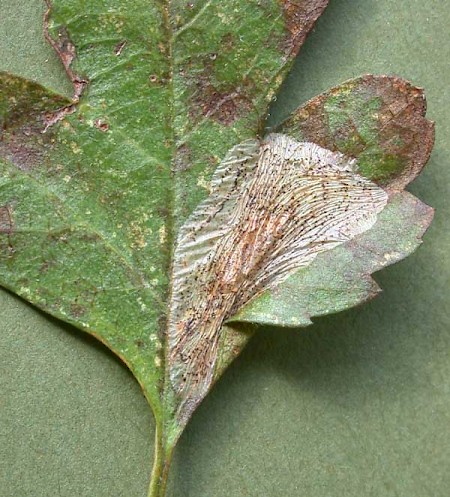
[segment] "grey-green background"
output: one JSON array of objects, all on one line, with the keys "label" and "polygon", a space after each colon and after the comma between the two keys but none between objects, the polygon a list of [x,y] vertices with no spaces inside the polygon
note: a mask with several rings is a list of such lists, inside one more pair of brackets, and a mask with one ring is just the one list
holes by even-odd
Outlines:
[{"label": "grey-green background", "polygon": [[[375,276],[384,289],[383,295],[366,306],[319,320],[306,331],[263,329],[202,404],[180,442],[172,471],[169,497],[236,497],[240,496],[291,497],[447,497],[450,493],[450,280],[450,106],[450,5],[444,0],[330,0],[330,5],[305,46],[273,110],[272,119],[278,120],[306,99],[346,79],[367,72],[402,75],[428,90],[429,117],[436,121],[437,139],[431,162],[410,190],[436,209],[436,217],[421,249],[407,260]],[[0,468],[0,497],[145,497],[152,455],[153,420],[140,389],[124,366],[92,339],[44,315],[3,290],[0,294]],[[42,0],[0,0],[0,67],[34,79],[61,91],[71,91],[59,62],[42,38]]]}]

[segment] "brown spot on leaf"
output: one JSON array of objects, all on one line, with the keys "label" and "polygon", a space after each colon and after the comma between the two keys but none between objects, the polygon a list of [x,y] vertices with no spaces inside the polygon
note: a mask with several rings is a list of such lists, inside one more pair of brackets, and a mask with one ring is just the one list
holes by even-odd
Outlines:
[{"label": "brown spot on leaf", "polygon": [[[221,83],[216,80],[215,70],[218,59],[222,56],[220,52],[211,52],[202,56],[202,68],[201,72],[195,70],[196,78],[193,88],[193,94],[191,98],[190,113],[193,124],[202,120],[208,118],[227,126],[230,125],[253,109],[253,97],[256,88],[254,82],[250,77],[245,77],[238,83]],[[184,78],[189,78],[189,74],[194,70],[192,66],[192,61],[188,60],[179,70],[179,74]]]},{"label": "brown spot on leaf", "polygon": [[78,318],[82,316],[82,315],[86,313],[86,309],[81,305],[77,303],[72,303],[70,306],[70,311],[73,317]]},{"label": "brown spot on leaf", "polygon": [[233,34],[234,33],[228,33],[224,35],[223,34],[220,45],[222,53],[224,50],[225,52],[230,51],[234,48],[235,38]]},{"label": "brown spot on leaf", "polygon": [[282,5],[286,21],[286,26],[289,34],[282,44],[282,50],[289,56],[295,56],[300,48],[303,44],[308,34],[316,21],[323,12],[328,4],[328,0],[280,0]]},{"label": "brown spot on leaf", "polygon": [[94,126],[101,131],[106,132],[109,130],[109,124],[105,121],[101,119],[96,119],[94,122]]},{"label": "brown spot on leaf", "polygon": [[252,103],[250,99],[246,96],[244,87],[237,87],[228,91],[223,90],[219,90],[213,86],[209,80],[204,78],[198,81],[196,95],[193,112],[195,114],[199,114],[207,118],[210,118],[222,124],[229,125],[231,124],[242,115],[246,113],[251,109]]}]

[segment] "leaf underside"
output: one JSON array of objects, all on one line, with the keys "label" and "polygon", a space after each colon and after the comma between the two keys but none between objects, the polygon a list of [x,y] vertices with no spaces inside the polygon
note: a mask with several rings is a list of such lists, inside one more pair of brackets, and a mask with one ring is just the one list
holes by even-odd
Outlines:
[{"label": "leaf underside", "polygon": [[45,311],[97,337],[123,359],[141,384],[165,438],[173,445],[196,406],[249,339],[255,323],[305,327],[313,316],[340,311],[369,299],[379,291],[370,274],[414,251],[432,218],[432,209],[402,189],[421,171],[433,149],[434,127],[425,117],[426,107],[423,91],[398,78],[366,76],[345,83],[304,104],[283,123],[263,136],[268,107],[306,36],[328,2],[324,1],[213,1],[198,3],[139,0],[105,7],[102,0],[94,0],[81,8],[76,0],[56,0],[45,23],[49,39],[60,56],[74,85],[74,99],[68,100],[35,83],[7,74],[0,74],[0,283]]}]

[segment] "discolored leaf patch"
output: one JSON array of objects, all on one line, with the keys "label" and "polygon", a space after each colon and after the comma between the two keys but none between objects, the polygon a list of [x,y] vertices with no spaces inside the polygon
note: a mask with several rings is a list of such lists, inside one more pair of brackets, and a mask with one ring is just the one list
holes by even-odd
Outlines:
[{"label": "discolored leaf patch", "polygon": [[277,131],[289,134],[300,140],[313,141],[328,149],[341,152],[348,156],[357,158],[361,173],[389,191],[400,191],[418,175],[428,160],[434,143],[434,124],[426,118],[426,102],[423,90],[412,85],[406,81],[395,77],[367,75],[347,82],[316,97],[296,110],[293,115],[277,127]]},{"label": "discolored leaf patch", "polygon": [[289,34],[284,42],[284,49],[287,54],[296,53],[304,42],[308,33],[312,28],[315,22],[320,16],[328,5],[328,0],[279,0],[282,4],[287,27]]},{"label": "discolored leaf patch", "polygon": [[228,89],[227,91],[220,91],[213,86],[209,80],[204,81],[199,81],[192,113],[194,119],[198,119],[199,114],[204,118],[211,119],[223,125],[228,126],[241,117],[250,111],[252,104],[251,98],[245,94],[244,90],[240,87]]},{"label": "discolored leaf patch", "polygon": [[6,159],[22,170],[28,170],[43,164],[48,146],[52,143],[53,138],[51,133],[45,134],[48,124],[48,120],[56,113],[67,106],[69,100],[65,98],[47,91],[35,83],[18,79],[6,74],[0,74],[0,92],[1,96],[0,105],[0,158]]},{"label": "discolored leaf patch", "polygon": [[12,132],[14,129],[22,126],[27,130],[43,131],[45,118],[49,114],[70,103],[68,99],[43,88],[38,84],[34,82],[24,80],[5,73],[0,73],[0,124],[2,135],[6,132]]}]

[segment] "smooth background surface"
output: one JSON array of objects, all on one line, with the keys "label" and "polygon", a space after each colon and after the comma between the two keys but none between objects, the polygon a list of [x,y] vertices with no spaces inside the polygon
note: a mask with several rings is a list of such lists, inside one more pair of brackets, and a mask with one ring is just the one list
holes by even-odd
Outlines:
[{"label": "smooth background surface", "polygon": [[[274,108],[274,123],[305,100],[345,79],[369,72],[401,75],[428,89],[429,115],[437,124],[437,145],[427,169],[410,190],[437,209],[436,217],[422,247],[409,259],[375,276],[385,290],[380,298],[363,307],[322,319],[309,329],[293,331],[263,329],[200,407],[181,441],[172,471],[170,497],[236,497],[240,496],[291,497],[447,497],[450,486],[450,201],[450,6],[442,0],[330,0],[330,6],[307,42]],[[140,389],[126,369],[106,349],[78,331],[49,318],[2,290],[0,294],[0,497],[145,497],[152,455],[153,420]],[[42,35],[42,5],[40,0],[0,0],[0,68],[32,78],[61,91],[70,91],[62,69]]]}]

